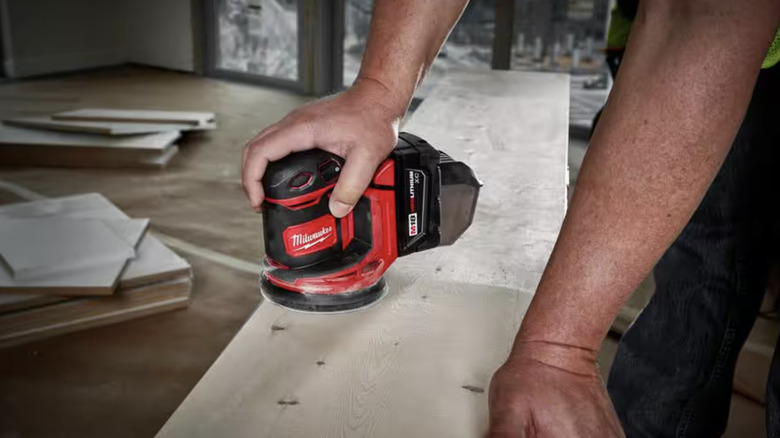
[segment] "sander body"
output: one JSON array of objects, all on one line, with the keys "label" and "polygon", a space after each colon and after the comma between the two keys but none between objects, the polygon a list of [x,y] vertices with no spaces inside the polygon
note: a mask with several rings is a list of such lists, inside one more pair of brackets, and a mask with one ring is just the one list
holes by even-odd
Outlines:
[{"label": "sander body", "polygon": [[279,305],[297,311],[320,313],[353,311],[377,303],[388,291],[383,275],[396,258],[455,242],[472,223],[481,184],[471,169],[463,163],[455,160],[414,135],[401,132],[396,146],[390,155],[377,169],[368,188],[350,213],[339,220],[329,213],[329,197],[338,179],[344,161],[341,157],[318,149],[295,153],[269,164],[263,179],[265,198],[263,206],[263,220],[266,255],[260,280],[261,291],[266,298]]}]

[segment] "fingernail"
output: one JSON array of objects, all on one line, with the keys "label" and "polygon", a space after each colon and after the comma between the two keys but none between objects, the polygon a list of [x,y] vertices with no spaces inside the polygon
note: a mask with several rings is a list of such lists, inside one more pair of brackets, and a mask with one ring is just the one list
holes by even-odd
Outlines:
[{"label": "fingernail", "polygon": [[332,215],[340,218],[348,214],[352,207],[352,206],[337,200],[331,198],[329,205]]}]

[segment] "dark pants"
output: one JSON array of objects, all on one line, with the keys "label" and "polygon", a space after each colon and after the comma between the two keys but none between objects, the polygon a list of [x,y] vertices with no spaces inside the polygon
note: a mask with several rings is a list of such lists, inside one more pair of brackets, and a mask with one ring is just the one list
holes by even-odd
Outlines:
[{"label": "dark pants", "polygon": [[[755,322],[764,293],[770,262],[777,252],[774,236],[780,209],[780,65],[760,73],[748,111],[728,156],[702,202],[680,235],[657,264],[654,271],[656,290],[650,302],[623,336],[608,381],[608,390],[628,437],[716,437],[721,435],[727,426],[735,364],[740,350]],[[780,357],[775,353],[767,389],[767,429],[770,437],[780,437]]]}]

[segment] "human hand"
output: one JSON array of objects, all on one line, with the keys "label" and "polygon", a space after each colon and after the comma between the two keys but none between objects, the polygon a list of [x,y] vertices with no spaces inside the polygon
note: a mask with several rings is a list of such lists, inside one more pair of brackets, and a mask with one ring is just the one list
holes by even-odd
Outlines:
[{"label": "human hand", "polygon": [[489,438],[572,437],[625,437],[623,431],[596,367],[593,355],[581,349],[566,350],[573,347],[546,344],[538,346],[528,344],[517,347],[510,358],[495,374],[491,382],[489,395],[490,423]]},{"label": "human hand", "polygon": [[389,154],[396,144],[399,123],[406,109],[406,103],[401,103],[381,84],[368,80],[357,82],[348,90],[336,96],[317,101],[292,111],[280,121],[266,128],[247,144],[243,151],[242,178],[243,186],[252,207],[259,213],[264,196],[262,185],[262,177],[269,162],[278,160],[291,153],[315,148],[319,148],[345,158],[345,164],[329,201],[331,213],[337,217],[342,217],[349,213],[365,191],[377,167]]}]

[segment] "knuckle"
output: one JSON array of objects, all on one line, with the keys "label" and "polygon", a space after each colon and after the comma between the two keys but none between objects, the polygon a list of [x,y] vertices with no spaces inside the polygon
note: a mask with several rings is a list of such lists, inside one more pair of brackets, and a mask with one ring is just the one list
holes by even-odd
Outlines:
[{"label": "knuckle", "polygon": [[255,148],[257,144],[257,140],[255,139],[258,137],[255,137],[244,145],[243,148],[245,152],[248,152]]}]

